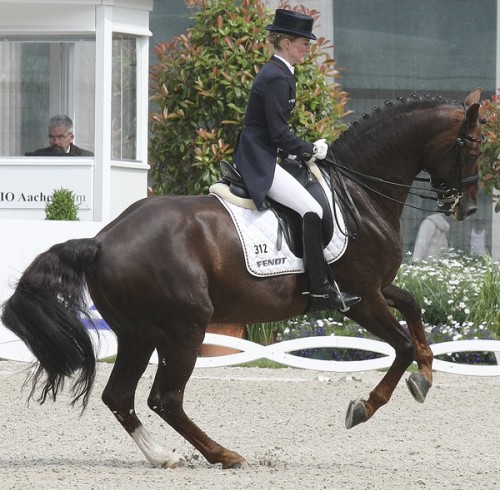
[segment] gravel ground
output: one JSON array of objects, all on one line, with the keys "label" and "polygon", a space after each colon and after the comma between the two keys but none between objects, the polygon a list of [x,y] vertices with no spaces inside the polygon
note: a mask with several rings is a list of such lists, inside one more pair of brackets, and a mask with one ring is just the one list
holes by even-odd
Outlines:
[{"label": "gravel ground", "polygon": [[26,405],[27,389],[21,390],[27,364],[1,361],[0,368],[3,395],[0,399],[1,426],[0,439],[0,488],[5,489],[177,489],[257,490],[272,489],[328,490],[403,489],[500,489],[500,425],[499,420],[500,378],[479,378],[435,372],[435,382],[424,405],[415,402],[402,381],[390,401],[371,421],[349,430],[344,429],[345,411],[351,398],[366,397],[383,375],[378,372],[356,373],[352,376],[291,369],[227,368],[196,369],[186,390],[185,410],[215,440],[246,457],[251,466],[243,470],[222,470],[219,465],[210,465],[183,439],[147,408],[145,402],[154,376],[154,365],[148,368],[138,389],[137,410],[144,424],[160,443],[183,454],[187,464],[175,469],[152,468],[99,398],[112,366],[101,363],[89,406],[83,414],[69,406],[69,398],[65,392],[53,403]]}]

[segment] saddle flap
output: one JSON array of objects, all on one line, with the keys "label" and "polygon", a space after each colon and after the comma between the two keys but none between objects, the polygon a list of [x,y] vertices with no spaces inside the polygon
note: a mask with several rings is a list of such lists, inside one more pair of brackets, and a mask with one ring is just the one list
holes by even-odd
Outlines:
[{"label": "saddle flap", "polygon": [[[298,160],[286,159],[280,162],[281,166],[303,185],[306,189],[319,203],[323,209],[322,232],[323,244],[325,248],[332,238],[334,230],[332,212],[329,201],[321,184],[315,175],[305,163]],[[299,258],[303,256],[301,219],[298,213],[270,199],[265,199],[264,208],[270,207],[275,214],[286,241],[291,251]],[[229,187],[230,194],[239,199],[251,199],[239,173],[235,167],[226,161],[222,160],[220,166],[222,177],[221,182]],[[228,195],[220,195],[227,200]],[[237,206],[239,203],[234,201]]]}]

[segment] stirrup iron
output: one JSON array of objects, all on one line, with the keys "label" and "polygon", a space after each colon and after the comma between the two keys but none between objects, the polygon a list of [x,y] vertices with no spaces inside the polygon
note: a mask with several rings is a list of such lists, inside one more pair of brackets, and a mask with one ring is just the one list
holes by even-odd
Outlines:
[{"label": "stirrup iron", "polygon": [[345,300],[344,302],[344,297],[336,281],[332,279],[332,284],[336,290],[341,303],[342,303],[342,307],[338,308],[340,312],[346,312],[350,310],[350,306],[346,305]]}]

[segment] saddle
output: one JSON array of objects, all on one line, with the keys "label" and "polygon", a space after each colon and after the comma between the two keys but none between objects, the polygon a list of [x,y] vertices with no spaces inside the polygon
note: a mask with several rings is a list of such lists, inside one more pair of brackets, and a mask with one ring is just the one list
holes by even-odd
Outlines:
[{"label": "saddle", "polygon": [[[316,199],[323,209],[322,232],[322,239],[323,245],[325,248],[332,238],[334,229],[332,211],[326,193],[315,175],[305,163],[297,160],[286,159],[278,163],[302,184],[309,193]],[[267,197],[263,208],[270,209],[276,215],[278,222],[280,235],[284,237],[290,249],[295,256],[301,258],[303,257],[302,233],[302,221],[300,215],[293,210]],[[221,161],[220,166],[223,178],[217,183],[227,186],[231,195],[235,196],[239,200],[251,200],[250,196],[237,169],[226,161]]]}]

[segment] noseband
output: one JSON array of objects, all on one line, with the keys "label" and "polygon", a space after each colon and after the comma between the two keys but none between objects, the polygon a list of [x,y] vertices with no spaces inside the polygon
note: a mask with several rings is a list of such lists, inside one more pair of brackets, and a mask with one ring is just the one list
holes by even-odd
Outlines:
[{"label": "noseband", "polygon": [[463,186],[477,183],[480,179],[479,173],[463,178],[464,169],[467,163],[466,160],[465,141],[469,141],[482,144],[485,139],[482,134],[480,139],[466,133],[466,120],[464,119],[461,124],[457,138],[452,146],[455,152],[450,178],[447,182],[430,176],[431,190],[437,194],[437,210],[448,215],[452,213],[463,195]]}]

